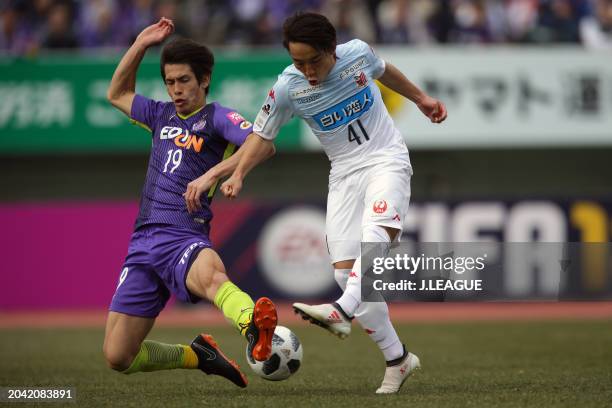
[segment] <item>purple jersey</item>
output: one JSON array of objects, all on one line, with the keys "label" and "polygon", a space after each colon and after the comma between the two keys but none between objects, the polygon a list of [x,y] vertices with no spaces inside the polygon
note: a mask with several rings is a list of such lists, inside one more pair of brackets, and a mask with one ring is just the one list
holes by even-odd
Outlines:
[{"label": "purple jersey", "polygon": [[209,205],[217,185],[212,187],[208,194],[201,197],[202,209],[192,215],[188,213],[183,194],[186,190],[187,184],[200,176],[224,159],[230,156],[252,131],[252,124],[244,119],[240,114],[214,102],[187,116],[178,115],[173,103],[154,101],[137,94],[132,102],[131,117],[133,121],[151,131],[152,137],[152,144],[145,184],[142,192],[139,215],[136,221],[136,228],[148,224],[167,224],[198,231],[208,234],[212,213]]}]

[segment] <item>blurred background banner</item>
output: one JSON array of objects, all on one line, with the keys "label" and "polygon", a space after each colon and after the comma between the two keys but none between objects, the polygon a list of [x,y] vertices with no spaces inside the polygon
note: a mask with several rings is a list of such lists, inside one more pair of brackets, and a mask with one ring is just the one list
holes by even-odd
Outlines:
[{"label": "blurred background banner", "polygon": [[[106,202],[84,203],[64,203],[0,205],[0,223],[3,227],[2,250],[5,255],[2,268],[3,295],[0,299],[0,308],[6,310],[46,308],[79,308],[106,307],[114,291],[126,252],[134,218],[138,209],[136,202]],[[222,258],[232,280],[254,297],[266,295],[278,299],[326,299],[338,294],[325,242],[325,203],[309,201],[267,203],[258,201],[244,200],[237,203],[220,202],[214,205],[212,241]],[[443,242],[450,238],[455,242],[477,242],[483,244],[510,242],[605,242],[609,240],[609,227],[612,223],[612,200],[576,200],[468,200],[457,202],[417,202],[413,204],[411,216],[404,220],[403,245],[420,242]],[[612,260],[608,251],[588,248],[572,259],[571,277],[564,281],[563,292],[565,300],[612,299]],[[517,300],[549,300],[550,294],[536,291],[516,292],[500,278],[496,297]],[[476,295],[468,298],[473,301],[486,300]]]},{"label": "blurred background banner", "polygon": [[[428,92],[444,101],[451,114],[445,126],[433,128],[413,104],[381,85],[385,102],[397,125],[412,149],[573,146],[579,145],[612,146],[612,66],[609,55],[568,47],[545,50],[534,48],[463,49],[415,49],[379,47],[376,52],[405,72]],[[4,96],[0,101],[0,131],[7,136],[0,139],[0,151],[8,154],[25,153],[47,153],[144,152],[149,149],[149,143],[127,119],[106,101],[106,90],[117,62],[114,58],[86,57],[51,57],[42,59],[10,59],[1,61],[0,93]],[[291,62],[284,53],[270,52],[261,54],[245,53],[217,57],[210,98],[235,109],[253,121],[276,76]],[[277,140],[279,150],[321,150],[320,144],[305,124],[294,119],[283,128]],[[140,66],[137,91],[153,99],[169,100],[160,77],[158,58],[150,57]]]},{"label": "blurred background banner", "polygon": [[387,93],[386,103],[397,125],[412,148],[462,148],[612,145],[612,59],[608,53],[592,53],[581,48],[561,47],[546,49],[529,47],[513,48],[478,48],[456,47],[452,49],[419,49],[381,48],[376,51],[417,82],[429,93],[445,101],[449,114],[448,121],[442,127],[432,127],[426,118],[408,101],[398,96]]}]

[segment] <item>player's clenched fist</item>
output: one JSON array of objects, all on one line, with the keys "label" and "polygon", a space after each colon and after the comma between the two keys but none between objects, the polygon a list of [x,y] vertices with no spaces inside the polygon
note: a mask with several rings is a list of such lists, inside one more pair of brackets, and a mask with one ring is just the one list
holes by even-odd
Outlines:
[{"label": "player's clenched fist", "polygon": [[440,101],[434,98],[427,96],[425,96],[421,101],[417,103],[418,108],[434,123],[441,123],[446,119],[447,115],[447,111],[445,105]]},{"label": "player's clenched fist", "polygon": [[240,192],[242,188],[242,180],[238,177],[232,176],[222,184],[221,189],[222,193],[227,197],[231,199],[236,198]]}]

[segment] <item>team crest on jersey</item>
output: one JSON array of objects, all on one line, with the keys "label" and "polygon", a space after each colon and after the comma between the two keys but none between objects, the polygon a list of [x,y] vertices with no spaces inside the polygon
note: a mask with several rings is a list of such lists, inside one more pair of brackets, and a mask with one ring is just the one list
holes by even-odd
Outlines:
[{"label": "team crest on jersey", "polygon": [[192,131],[195,132],[201,131],[201,130],[205,128],[207,122],[206,119],[206,115],[204,115],[202,119],[201,119],[192,126]]},{"label": "team crest on jersey", "polygon": [[268,95],[275,103],[275,93],[274,89],[270,89],[269,93],[268,94]]},{"label": "team crest on jersey", "polygon": [[364,72],[362,70],[359,74],[354,76],[354,79],[356,83],[359,87],[363,87],[367,85],[367,78]]},{"label": "team crest on jersey", "polygon": [[244,121],[246,121],[245,120],[242,115],[238,114],[240,113],[233,111],[229,113],[225,116],[235,125],[238,125]]},{"label": "team crest on jersey", "polygon": [[252,123],[246,120],[240,124],[240,128],[243,130],[245,130],[251,127],[252,127]]},{"label": "team crest on jersey", "polygon": [[386,201],[384,200],[378,200],[374,202],[373,207],[373,211],[378,214],[382,214],[386,212],[388,206]]}]

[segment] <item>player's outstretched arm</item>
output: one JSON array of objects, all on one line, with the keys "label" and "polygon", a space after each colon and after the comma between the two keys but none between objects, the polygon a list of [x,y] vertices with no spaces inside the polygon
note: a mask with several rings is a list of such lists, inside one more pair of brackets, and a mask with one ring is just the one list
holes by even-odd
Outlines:
[{"label": "player's outstretched arm", "polygon": [[419,109],[434,123],[441,123],[446,119],[447,113],[445,105],[440,101],[428,95],[421,90],[407,78],[401,71],[391,64],[387,62],[385,65],[385,71],[382,76],[377,79],[384,85],[407,98],[416,104]]},{"label": "player's outstretched arm", "polygon": [[122,58],[117,67],[114,73],[109,87],[107,93],[107,97],[110,103],[130,117],[132,102],[135,94],[136,76],[138,68],[147,49],[151,46],[160,43],[170,35],[174,30],[174,25],[172,20],[162,17],[158,22],[145,28],[138,36],[135,41]]},{"label": "player's outstretched arm", "polygon": [[[246,150],[247,144],[250,144],[249,140],[256,138],[261,138],[252,132],[247,137],[242,147],[234,154],[227,159],[222,161],[210,169],[203,175],[188,183],[186,191],[183,195],[184,196],[189,214],[201,209],[201,196],[210,190],[210,188],[222,178],[232,173],[237,167]],[[268,151],[262,152],[266,154],[262,161],[274,155],[275,151],[274,145],[271,142],[268,146]]]},{"label": "player's outstretched arm", "polygon": [[242,155],[231,177],[222,184],[221,189],[222,193],[227,197],[232,199],[238,196],[242,188],[243,181],[246,176],[255,166],[263,161],[271,155],[275,151],[273,141],[265,139],[254,133],[254,137],[250,137],[241,147]]}]

